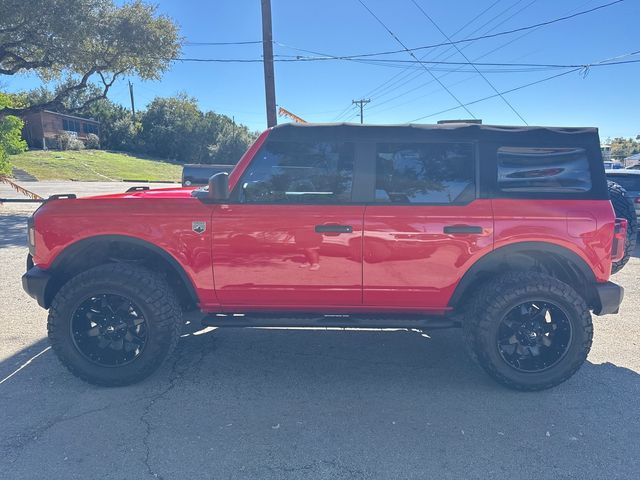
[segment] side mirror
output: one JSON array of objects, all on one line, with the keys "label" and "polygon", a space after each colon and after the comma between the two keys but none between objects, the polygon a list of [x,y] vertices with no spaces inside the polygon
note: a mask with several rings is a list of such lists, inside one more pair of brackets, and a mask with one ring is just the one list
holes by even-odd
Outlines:
[{"label": "side mirror", "polygon": [[228,186],[228,182],[229,174],[225,172],[220,172],[213,175],[209,178],[208,185],[208,199],[215,201],[223,201],[229,198]]}]

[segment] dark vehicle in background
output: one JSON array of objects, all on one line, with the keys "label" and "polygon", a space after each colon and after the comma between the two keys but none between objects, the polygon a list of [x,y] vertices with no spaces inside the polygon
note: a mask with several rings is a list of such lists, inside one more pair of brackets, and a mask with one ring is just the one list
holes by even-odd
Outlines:
[{"label": "dark vehicle in background", "polygon": [[215,164],[186,164],[183,166],[182,177],[182,187],[207,185],[208,181],[211,176],[221,172],[230,173],[234,166],[235,165]]},{"label": "dark vehicle in background", "polygon": [[632,201],[637,215],[640,215],[640,170],[632,169],[624,169],[622,170],[617,169],[613,170],[605,170],[607,179],[616,183],[623,187],[626,190],[628,198]]},{"label": "dark vehicle in background", "polygon": [[628,169],[606,169],[605,172],[607,179],[609,195],[617,217],[626,219],[628,224],[625,246],[625,254],[622,260],[612,263],[612,273],[619,271],[627,262],[634,250],[637,242],[638,230],[637,216],[640,211],[640,171]]}]

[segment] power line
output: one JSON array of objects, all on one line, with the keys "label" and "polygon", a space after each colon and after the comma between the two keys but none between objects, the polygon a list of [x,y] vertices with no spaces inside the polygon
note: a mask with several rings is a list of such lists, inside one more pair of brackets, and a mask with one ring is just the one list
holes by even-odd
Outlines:
[{"label": "power line", "polygon": [[[518,36],[487,52],[474,59],[476,62],[481,59],[488,56],[497,51],[502,49],[511,44],[535,32],[543,26],[528,30]],[[382,105],[421,88],[433,82],[429,81],[418,86],[412,89],[383,102],[378,102],[373,108],[377,108]],[[492,28],[494,29],[506,22],[530,6],[534,2],[531,2],[511,15]],[[417,100],[417,98],[423,98],[432,94],[429,93],[401,103],[391,107],[391,108],[395,108]],[[579,10],[578,8],[568,11],[566,15],[571,15]],[[454,83],[453,86],[471,79],[469,76],[468,78]],[[462,69],[462,66],[458,69],[454,69],[451,73],[456,72]],[[588,0],[588,4],[594,0]],[[441,77],[448,75],[448,72]],[[384,110],[385,111],[389,110],[389,107]],[[464,48],[471,44],[467,44]]]},{"label": "power line", "polygon": [[[502,95],[514,92],[535,85],[581,70],[579,67],[571,70],[550,76],[533,82],[500,92]],[[408,122],[411,123],[452,111],[457,110],[461,106],[456,106],[414,119]],[[498,94],[488,96],[466,103],[465,106],[473,105],[500,96]]]},{"label": "power line", "polygon": [[[407,72],[411,67],[408,67],[403,70],[408,73],[400,72],[368,92],[365,96],[371,96],[375,94],[378,97],[382,97],[392,92],[405,85],[424,74],[424,70],[420,73],[411,72]],[[472,24],[490,10],[503,0],[496,0],[490,5],[466,23],[453,34],[456,35],[462,31],[468,26]],[[504,13],[506,9],[497,15],[493,16],[490,20],[466,35],[467,38],[474,34],[496,18]],[[435,61],[443,56],[452,47],[449,47],[435,57]],[[420,58],[424,61],[434,50],[430,50]],[[375,104],[372,109],[380,108],[380,104]],[[449,55],[445,60],[451,57]],[[467,46],[471,45],[470,42]]]},{"label": "power line", "polygon": [[[466,103],[465,106],[473,105],[484,101],[498,97],[500,95],[504,95],[545,82],[579,71],[584,71],[585,77],[588,72],[588,68],[579,67],[541,79],[503,91],[498,94],[488,96]],[[633,63],[640,62],[640,60],[624,62],[610,62],[614,59],[634,56],[640,54],[640,50],[617,56],[606,59],[593,64],[590,66],[597,66],[612,65],[624,63]],[[414,119],[408,122],[411,123],[458,109],[461,106],[456,106]]]},{"label": "power line", "polygon": [[[518,0],[518,1],[500,12],[468,34],[464,39],[468,39],[477,32],[481,31],[483,28],[513,9],[526,0]],[[537,1],[538,0],[533,0],[528,3],[494,25],[488,30],[482,33],[482,36],[494,31],[499,27],[518,15]],[[433,82],[433,80],[431,80],[407,91],[383,102],[378,102],[374,107],[376,109],[385,104],[396,99],[408,94]],[[409,83],[420,74],[408,79],[395,88],[401,87]],[[460,49],[465,49],[474,44],[474,42],[468,42]],[[435,58],[439,58],[447,52],[453,49],[451,45],[443,53]],[[454,52],[444,58],[446,60],[454,56],[456,52]],[[448,74],[444,74],[439,78],[443,78]],[[391,91],[380,94],[385,95]]]},{"label": "power line", "polygon": [[[386,25],[362,0],[357,0],[385,29],[396,42],[400,44],[409,55],[417,61],[419,61],[413,52],[408,49],[408,48]],[[424,68],[440,85],[448,94],[458,102],[461,107],[465,109],[465,111],[474,118],[476,118],[470,110],[459,100],[457,96],[442,83],[435,74],[428,69],[422,62],[421,64]]]},{"label": "power line", "polygon": [[[448,42],[443,42],[436,44],[422,46],[409,49],[412,52],[421,50],[434,48],[442,46],[471,42],[502,36],[553,24],[564,21],[602,9],[624,2],[626,0],[615,0],[615,1],[586,10],[574,14],[527,26],[491,34]],[[370,56],[378,56],[395,54],[404,52],[407,50],[390,51],[353,55],[347,56],[351,58],[360,58]]]},{"label": "power line", "polygon": [[[487,7],[474,17],[457,30],[452,36],[452,37],[456,35],[485,14],[487,12],[492,8],[503,0],[495,0],[492,4]],[[377,87],[367,93],[367,97],[377,93],[380,89],[384,90],[384,87],[397,78],[403,74],[400,71],[399,73],[390,78]],[[427,55],[421,58],[424,60]]]},{"label": "power line", "polygon": [[[509,107],[522,121],[525,125],[529,125],[523,117],[505,97],[501,94],[499,92],[490,80],[475,66],[461,50],[455,43],[454,47],[462,57],[466,60],[469,65],[473,66],[474,69],[485,81],[500,97]],[[411,0],[412,2],[421,12],[436,28],[449,42],[451,39],[428,14],[415,0]]]},{"label": "power line", "polygon": [[[491,38],[507,35],[537,28],[568,20],[580,16],[624,2],[626,0],[616,0],[609,3],[595,7],[569,15],[527,26],[500,32],[489,34],[458,40],[443,42],[399,50],[385,51],[346,55],[326,55],[308,50],[307,52],[323,56],[320,57],[300,57],[287,61],[312,61],[335,60],[347,60],[389,55],[431,49],[463,43],[468,43]],[[262,59],[218,59],[196,58],[181,58],[172,58],[168,60],[200,62],[244,62],[249,63],[262,62]],[[226,42],[236,44],[245,42]],[[249,43],[264,43],[260,41],[256,42],[246,42]],[[210,42],[213,44],[225,42]]]},{"label": "power line", "polygon": [[[406,75],[395,81],[377,94],[380,97],[396,92],[400,88],[416,79],[425,72]],[[485,27],[515,8],[526,0],[519,0],[505,8],[471,31],[463,38],[468,39],[478,32],[482,31]],[[480,35],[485,35],[492,32],[516,16],[536,2],[538,0],[532,0],[521,8],[504,18]],[[433,79],[429,81],[402,93],[394,95],[393,97],[381,102],[377,102],[371,110],[379,109],[381,106],[421,88],[435,81]],[[453,48],[450,46],[434,58],[437,60]],[[475,42],[467,42],[461,49],[469,48]],[[462,66],[450,72],[446,73],[438,78],[443,78],[454,71],[461,70]],[[478,15],[464,26],[470,25],[482,15]],[[455,51],[449,55],[445,56],[444,61],[454,56]],[[421,57],[424,60],[428,56],[430,52]],[[452,85],[456,85],[461,82],[456,82]],[[497,5],[495,1],[491,6]],[[456,34],[463,30],[459,29]]]},{"label": "power line", "polygon": [[238,45],[261,44],[263,43],[261,39],[256,41],[250,41],[228,42],[202,42],[186,41],[184,45],[191,46],[221,46]]},{"label": "power line", "polygon": [[[371,59],[367,60],[353,59],[349,59],[348,61],[370,64],[387,65],[393,66],[393,64],[436,65],[466,66],[528,68],[534,69],[549,68],[565,68],[589,66],[598,66],[587,63],[573,63],[569,64],[547,63],[520,63],[498,62],[477,62],[473,61],[461,62],[437,61],[390,59]],[[216,62],[262,63],[263,59],[237,59],[229,58],[219,59],[211,58],[207,59],[187,58],[174,58],[175,61]],[[309,60],[301,59],[274,58],[274,62],[305,62]],[[619,63],[636,63],[632,61],[618,62]],[[343,58],[336,58],[336,60],[346,60]],[[394,65],[398,67],[403,65]],[[451,72],[460,70],[456,69]]]}]

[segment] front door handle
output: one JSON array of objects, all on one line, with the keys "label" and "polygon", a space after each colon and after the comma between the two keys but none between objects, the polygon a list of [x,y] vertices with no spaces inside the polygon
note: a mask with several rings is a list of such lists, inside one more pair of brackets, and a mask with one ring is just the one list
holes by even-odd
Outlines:
[{"label": "front door handle", "polygon": [[482,234],[484,229],[480,226],[464,225],[453,225],[449,226],[445,226],[442,231],[446,234]]},{"label": "front door handle", "polygon": [[335,234],[344,233],[353,233],[353,227],[349,225],[324,224],[323,224],[321,225],[315,225],[315,233],[337,233]]}]

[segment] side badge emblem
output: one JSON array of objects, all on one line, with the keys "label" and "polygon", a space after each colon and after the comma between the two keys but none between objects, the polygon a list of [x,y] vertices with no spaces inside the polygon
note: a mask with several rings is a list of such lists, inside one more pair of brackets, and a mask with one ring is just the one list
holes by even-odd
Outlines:
[{"label": "side badge emblem", "polygon": [[206,222],[204,221],[193,221],[192,224],[192,230],[196,233],[201,234],[205,232],[206,230]]}]

